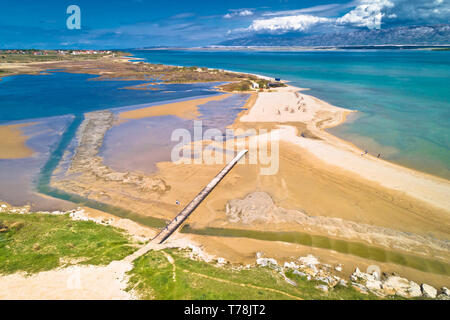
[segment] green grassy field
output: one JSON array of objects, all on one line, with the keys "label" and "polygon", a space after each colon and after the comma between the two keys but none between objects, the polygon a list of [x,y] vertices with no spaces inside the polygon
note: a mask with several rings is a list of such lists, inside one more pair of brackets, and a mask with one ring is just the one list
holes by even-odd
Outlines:
[{"label": "green grassy field", "polygon": [[[376,299],[376,296],[363,294],[350,287],[337,286],[327,293],[314,287],[321,283],[317,281],[310,281],[291,273],[286,275],[292,280],[296,282],[297,286],[287,283],[279,273],[269,268],[257,267],[238,270],[226,265],[219,268],[214,264],[190,259],[187,250],[170,249],[162,251],[152,251],[134,261],[134,267],[129,273],[130,278],[128,290],[133,290],[143,299],[198,299],[202,300],[215,299],[248,299],[252,300],[267,299]],[[173,265],[169,260],[171,256],[173,260]]]},{"label": "green grassy field", "polygon": [[53,269],[65,265],[78,264],[105,265],[114,260],[119,260],[130,254],[136,250],[131,241],[129,236],[120,230],[109,226],[105,226],[92,222],[74,221],[67,215],[52,215],[35,213],[22,215],[18,214],[0,213],[0,274],[8,274],[20,271],[32,273]]}]

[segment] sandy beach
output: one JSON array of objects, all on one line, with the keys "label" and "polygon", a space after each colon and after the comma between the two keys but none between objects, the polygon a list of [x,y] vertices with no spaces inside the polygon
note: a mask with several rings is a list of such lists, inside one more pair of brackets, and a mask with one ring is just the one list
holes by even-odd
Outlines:
[{"label": "sandy beach", "polygon": [[281,124],[287,122],[301,122],[306,124],[308,129],[322,139],[302,139],[294,127],[280,126],[280,132],[281,140],[292,143],[306,150],[322,161],[328,164],[358,175],[363,179],[373,181],[385,187],[402,192],[444,210],[450,210],[450,184],[447,180],[429,175],[388,162],[369,154],[363,154],[364,152],[351,144],[335,137],[323,130],[338,125],[344,121],[347,114],[352,111],[332,106],[325,102],[311,96],[300,93],[301,88],[289,87],[270,93],[261,93],[249,113],[241,117],[238,121],[245,122],[276,122]]}]

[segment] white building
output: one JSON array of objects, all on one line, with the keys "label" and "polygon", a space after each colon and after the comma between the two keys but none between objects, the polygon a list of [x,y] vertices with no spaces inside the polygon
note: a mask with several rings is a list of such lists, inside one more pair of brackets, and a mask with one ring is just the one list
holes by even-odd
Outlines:
[{"label": "white building", "polygon": [[255,89],[259,89],[259,84],[253,81],[252,82],[252,88]]}]

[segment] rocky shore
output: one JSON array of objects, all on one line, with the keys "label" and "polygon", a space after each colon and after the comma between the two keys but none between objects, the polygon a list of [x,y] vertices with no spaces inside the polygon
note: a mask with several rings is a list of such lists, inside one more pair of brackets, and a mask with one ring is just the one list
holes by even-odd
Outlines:
[{"label": "rocky shore", "polygon": [[332,291],[335,286],[351,286],[362,293],[367,294],[372,294],[382,298],[398,296],[404,298],[427,298],[443,300],[450,300],[450,290],[445,287],[438,289],[424,283],[420,285],[396,274],[390,274],[382,273],[377,270],[362,272],[358,267],[348,279],[345,279],[338,274],[342,271],[342,265],[333,266],[321,263],[317,258],[312,255],[301,257],[294,261],[286,262],[281,266],[274,258],[265,258],[262,253],[257,253],[256,260],[256,265],[273,269],[280,273],[290,285],[296,286],[296,282],[289,278],[289,273],[295,274],[308,280],[317,282],[316,288],[326,292]]}]

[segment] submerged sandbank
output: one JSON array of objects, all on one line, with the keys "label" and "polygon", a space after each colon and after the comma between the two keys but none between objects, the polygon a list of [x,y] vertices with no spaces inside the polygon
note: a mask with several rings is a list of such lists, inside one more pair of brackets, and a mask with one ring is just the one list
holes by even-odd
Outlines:
[{"label": "submerged sandbank", "polygon": [[0,159],[18,159],[27,158],[33,155],[33,150],[26,145],[28,138],[21,129],[32,124],[30,123],[27,124],[22,124],[6,125],[0,126]]},{"label": "submerged sandbank", "polygon": [[197,118],[200,114],[198,111],[198,106],[206,103],[212,101],[217,101],[225,99],[231,96],[231,94],[222,94],[209,97],[178,102],[158,105],[145,108],[136,109],[128,111],[125,111],[119,114],[119,119],[123,120],[128,119],[140,119],[144,118],[161,116],[172,115],[177,116],[181,118],[188,119],[193,119]]}]

